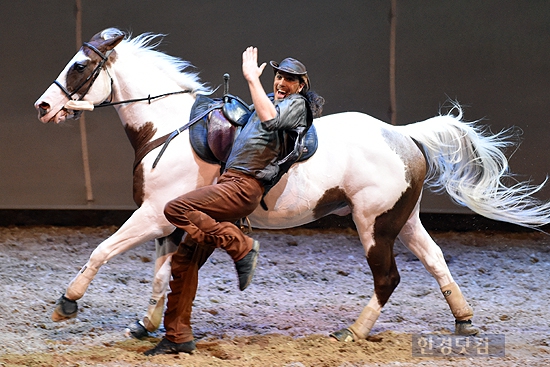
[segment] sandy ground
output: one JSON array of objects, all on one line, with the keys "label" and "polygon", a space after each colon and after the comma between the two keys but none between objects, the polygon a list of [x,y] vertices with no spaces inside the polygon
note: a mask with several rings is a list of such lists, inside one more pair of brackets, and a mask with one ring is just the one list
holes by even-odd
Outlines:
[{"label": "sandy ground", "polygon": [[103,267],[79,304],[81,312],[77,318],[63,323],[49,321],[54,303],[97,245],[106,237],[115,231],[116,227],[0,227],[0,366],[283,366],[292,367],[315,366],[550,366],[550,333],[548,275],[550,271],[550,236],[534,232],[513,233],[501,232],[436,232],[432,234],[442,248],[454,277],[475,310],[475,323],[485,334],[505,337],[505,355],[489,358],[480,354],[418,357],[413,356],[412,336],[422,333],[446,334],[454,330],[454,320],[435,282],[419,261],[400,244],[396,243],[396,259],[402,279],[367,340],[353,343],[337,343],[326,337],[329,333],[351,324],[369,300],[372,290],[372,278],[357,235],[353,230],[314,230],[256,231],[252,234],[262,245],[259,265],[254,282],[245,292],[239,292],[234,268],[228,255],[217,250],[202,269],[193,317],[198,349],[194,354],[147,357],[141,353],[157,344],[163,334],[160,330],[144,341],[124,337],[124,328],[144,313],[150,290],[154,257],[154,243],[150,242],[115,258]]}]

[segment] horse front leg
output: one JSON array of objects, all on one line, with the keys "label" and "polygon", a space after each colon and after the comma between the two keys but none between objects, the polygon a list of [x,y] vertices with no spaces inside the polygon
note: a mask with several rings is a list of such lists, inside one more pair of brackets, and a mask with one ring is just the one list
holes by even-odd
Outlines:
[{"label": "horse front leg", "polygon": [[162,320],[165,302],[171,276],[171,262],[173,253],[175,253],[185,232],[177,228],[173,233],[168,236],[161,238],[155,240],[156,253],[156,257],[154,275],[152,285],[152,293],[146,313],[142,319],[134,322],[128,326],[125,332],[126,336],[132,336],[138,339],[142,339],[158,329]]},{"label": "horse front leg", "polygon": [[[162,237],[173,231],[173,227],[162,216],[158,216],[150,206],[146,208],[142,206],[134,212],[130,218],[111,236],[101,243],[92,253],[88,261],[69,284],[65,293],[58,301],[51,317],[53,321],[61,321],[76,317],[78,310],[76,301],[82,297],[102,265],[106,263],[112,258],[117,255],[155,238]],[[152,221],[152,218],[159,218],[158,222]]]},{"label": "horse front leg", "polygon": [[460,335],[476,335],[480,331],[472,325],[473,309],[466,300],[457,284],[454,280],[446,263],[441,249],[433,240],[421,223],[419,218],[418,209],[405,225],[399,234],[399,238],[404,245],[421,261],[427,270],[436,280],[447,303],[455,319],[455,334]]}]

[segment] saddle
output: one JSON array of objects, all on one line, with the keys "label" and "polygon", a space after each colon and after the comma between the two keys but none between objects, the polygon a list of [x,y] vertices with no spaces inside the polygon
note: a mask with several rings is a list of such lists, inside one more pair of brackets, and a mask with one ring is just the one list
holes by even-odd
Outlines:
[{"label": "saddle", "polygon": [[[229,94],[220,99],[214,99],[202,95],[198,96],[191,110],[190,120],[198,119],[189,129],[190,143],[197,155],[203,160],[209,163],[224,165],[230,154],[234,141],[240,130],[247,122],[252,112],[246,103],[238,97]],[[294,163],[304,161],[311,157],[315,152],[318,144],[316,130],[312,124],[300,142],[296,142],[297,134],[288,133],[284,138],[285,146],[283,152],[293,152],[297,145],[301,146],[298,156],[295,160],[285,158],[285,162]]]},{"label": "saddle", "polygon": [[246,103],[236,96],[229,95],[225,95],[223,99],[215,99],[199,94],[191,110],[190,117],[190,121],[196,121],[189,129],[190,143],[194,150],[201,159],[209,163],[218,164],[222,164],[226,162],[229,155],[239,127],[244,126],[248,120],[251,112]]}]

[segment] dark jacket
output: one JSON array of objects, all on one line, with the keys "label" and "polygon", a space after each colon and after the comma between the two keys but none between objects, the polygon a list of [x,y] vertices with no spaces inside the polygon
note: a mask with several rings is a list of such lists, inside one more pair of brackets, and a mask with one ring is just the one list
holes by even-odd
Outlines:
[{"label": "dark jacket", "polygon": [[236,138],[230,155],[224,168],[241,171],[256,178],[265,185],[270,185],[279,173],[279,166],[278,161],[284,158],[284,135],[281,131],[308,129],[311,123],[308,101],[300,94],[293,94],[282,100],[273,101],[273,96],[269,95],[275,106],[277,113],[275,118],[261,123],[255,111],[251,116],[248,122]]}]

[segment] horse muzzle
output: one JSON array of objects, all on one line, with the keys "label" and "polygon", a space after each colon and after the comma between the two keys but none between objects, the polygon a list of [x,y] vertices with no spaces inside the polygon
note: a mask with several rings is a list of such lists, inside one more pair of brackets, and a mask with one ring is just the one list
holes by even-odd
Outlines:
[{"label": "horse muzzle", "polygon": [[69,110],[63,106],[59,109],[53,108],[46,102],[35,103],[35,107],[38,112],[38,119],[43,123],[48,123],[53,122],[57,124],[63,122],[67,119],[78,119],[80,116],[82,111],[75,111]]}]

